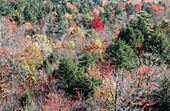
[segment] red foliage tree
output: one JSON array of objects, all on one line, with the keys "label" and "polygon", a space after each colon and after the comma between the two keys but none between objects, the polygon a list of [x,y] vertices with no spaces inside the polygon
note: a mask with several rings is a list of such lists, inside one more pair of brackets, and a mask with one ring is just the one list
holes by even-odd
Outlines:
[{"label": "red foliage tree", "polygon": [[74,101],[69,98],[64,97],[63,93],[59,92],[60,93],[50,93],[50,98],[48,98],[44,99],[44,103],[46,107],[49,111],[66,111],[71,110],[72,106],[74,103]]},{"label": "red foliage tree", "polygon": [[134,5],[134,8],[136,12],[140,9],[138,8],[141,8],[143,1],[140,2]]},{"label": "red foliage tree", "polygon": [[100,31],[104,30],[103,26],[103,22],[98,20],[100,20],[100,17],[99,19],[97,15],[93,13],[94,18],[91,24],[89,24],[89,26],[94,28],[95,30]]}]

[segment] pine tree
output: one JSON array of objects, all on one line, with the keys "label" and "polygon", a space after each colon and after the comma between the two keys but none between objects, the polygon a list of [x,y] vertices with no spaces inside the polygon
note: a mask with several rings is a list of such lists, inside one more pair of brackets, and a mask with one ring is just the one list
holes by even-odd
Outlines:
[{"label": "pine tree", "polygon": [[52,53],[48,56],[48,60],[50,64],[55,63],[57,60],[57,58],[54,53]]},{"label": "pine tree", "polygon": [[115,15],[120,15],[118,14],[122,15],[123,13],[123,12],[122,8],[117,5],[114,7],[115,12],[116,10]]},{"label": "pine tree", "polygon": [[52,69],[50,64],[48,60],[48,59],[45,58],[43,61],[43,63],[41,67],[42,67],[46,74],[50,74],[51,73],[51,69]]},{"label": "pine tree", "polygon": [[158,4],[166,9],[167,7],[167,6],[164,1],[159,1]]},{"label": "pine tree", "polygon": [[165,59],[167,64],[170,64],[170,41],[167,36],[165,31],[162,29],[158,29],[151,35],[151,39],[150,41],[151,47],[150,45],[152,52],[153,53],[160,54],[162,58],[163,58]]},{"label": "pine tree", "polygon": [[17,24],[17,25],[21,25],[24,24],[25,20],[23,13],[19,12],[16,10],[15,10],[12,16],[15,22],[16,20]]},{"label": "pine tree", "polygon": [[148,24],[150,21],[150,19],[147,19],[150,17],[148,13],[144,11],[139,12],[139,14],[141,15],[136,18],[132,18],[127,25],[126,28],[123,27],[118,36],[119,39],[123,40],[127,44],[133,48],[135,53],[138,54],[139,54],[137,50],[138,46],[138,43],[142,43],[142,49],[146,51],[149,49],[148,42],[148,35],[149,37],[151,33],[150,26]]},{"label": "pine tree", "polygon": [[129,47],[130,45],[132,49],[133,48],[135,53],[138,54],[137,47],[138,47],[137,44],[144,41],[144,37],[141,31],[137,29],[131,28],[133,27],[128,26],[125,30],[125,28],[122,29],[118,36],[119,38],[120,39],[124,41],[125,41],[125,43],[129,45]]},{"label": "pine tree", "polygon": [[78,91],[83,93],[84,97],[87,98],[91,96],[94,92],[94,88],[99,84],[99,80],[93,77],[89,77],[85,75],[84,74],[82,70],[74,63],[72,59],[64,57],[64,58],[60,60],[60,63],[58,69],[56,69],[53,71],[53,75],[60,80],[59,84],[59,88],[64,90],[71,98],[75,99],[75,96],[79,94],[77,94]]},{"label": "pine tree", "polygon": [[134,8],[132,2],[128,3],[126,3],[125,7],[127,15],[128,20],[130,18],[128,17],[134,13]]},{"label": "pine tree", "polygon": [[93,68],[96,64],[96,62],[98,55],[94,52],[96,51],[91,51],[93,52],[89,54],[87,53],[82,53],[79,58],[79,65],[78,63],[79,67],[83,68],[84,72],[86,73],[87,72],[87,68],[91,65]]},{"label": "pine tree", "polygon": [[34,27],[37,22],[37,19],[33,13],[33,12],[30,7],[31,6],[28,6],[24,9],[24,13],[23,11],[25,18],[26,21],[30,21],[33,25]]},{"label": "pine tree", "polygon": [[133,67],[130,63],[131,61],[136,59],[137,58],[136,54],[135,54],[133,49],[122,40],[118,40],[117,42],[111,42],[109,46],[109,53],[110,57],[113,57],[112,64],[113,65],[117,65],[119,67],[124,68],[128,70],[132,69]]},{"label": "pine tree", "polygon": [[153,17],[157,14],[153,11],[153,9],[148,6],[144,9],[149,15],[150,13],[151,17]]}]

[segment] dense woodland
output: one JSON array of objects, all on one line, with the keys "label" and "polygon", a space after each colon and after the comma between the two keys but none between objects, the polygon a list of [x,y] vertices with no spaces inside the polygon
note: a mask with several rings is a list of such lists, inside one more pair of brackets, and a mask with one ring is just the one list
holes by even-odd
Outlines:
[{"label": "dense woodland", "polygon": [[0,0],[0,111],[166,111],[170,110],[170,81],[169,77],[170,73],[170,0]]}]

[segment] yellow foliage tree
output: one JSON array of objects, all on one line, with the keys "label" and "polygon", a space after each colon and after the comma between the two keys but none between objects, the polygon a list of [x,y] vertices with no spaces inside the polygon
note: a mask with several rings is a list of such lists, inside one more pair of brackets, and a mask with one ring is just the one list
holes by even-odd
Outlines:
[{"label": "yellow foliage tree", "polygon": [[37,70],[37,66],[38,68],[43,62],[43,58],[41,53],[37,48],[37,47],[32,44],[28,47],[27,47],[25,51],[23,52],[22,53],[19,59],[19,61],[22,67],[23,66],[25,68],[27,69],[25,70],[32,71],[36,71]]},{"label": "yellow foliage tree", "polygon": [[71,28],[67,31],[69,31],[68,37],[74,39],[75,38],[76,40],[76,37],[85,37],[83,31],[79,28],[81,27],[75,27],[77,28],[72,29],[74,28]]},{"label": "yellow foliage tree", "polygon": [[113,83],[115,82],[108,80],[107,80],[103,81],[103,82],[96,90],[95,88],[95,92],[94,94],[98,105],[102,106],[100,107],[105,107],[107,109],[111,109],[113,106],[115,98],[114,99],[115,95],[115,92],[114,91],[116,86],[117,85]]},{"label": "yellow foliage tree", "polygon": [[43,57],[47,57],[51,52],[52,54],[52,43],[48,40],[46,36],[40,35],[35,35],[31,37],[32,36],[27,35],[26,37],[32,40],[32,43],[36,46],[38,50],[40,50],[43,56]]},{"label": "yellow foliage tree", "polygon": [[98,48],[97,53],[101,53],[103,51],[102,46],[102,44],[98,38],[97,37],[95,44],[99,46],[99,50]]}]

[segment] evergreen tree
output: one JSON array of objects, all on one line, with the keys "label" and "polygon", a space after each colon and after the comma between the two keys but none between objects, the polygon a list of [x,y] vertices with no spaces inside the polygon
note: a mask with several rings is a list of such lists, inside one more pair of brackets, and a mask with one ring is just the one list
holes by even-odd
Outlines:
[{"label": "evergreen tree", "polygon": [[167,36],[165,31],[162,29],[158,29],[151,35],[151,39],[150,41],[151,47],[150,45],[152,52],[152,53],[156,53],[161,55],[161,57],[165,59],[167,64],[170,64],[170,41]]},{"label": "evergreen tree", "polygon": [[104,16],[109,20],[110,20],[112,16],[112,12],[109,10],[106,12],[104,12]]},{"label": "evergreen tree", "polygon": [[109,53],[110,57],[113,57],[112,64],[113,65],[117,65],[119,67],[124,68],[128,70],[130,70],[134,67],[130,64],[131,61],[136,59],[137,56],[136,55],[134,52],[134,50],[128,45],[123,41],[121,40],[116,41],[118,42],[111,42],[109,45]]},{"label": "evergreen tree", "polygon": [[28,88],[23,95],[20,100],[22,107],[25,107],[27,105],[31,105],[32,101],[30,94],[28,90]]},{"label": "evergreen tree", "polygon": [[[56,69],[53,71],[53,75],[60,80],[59,84],[59,88],[64,90],[70,97],[75,99],[76,94],[77,96],[78,91],[84,94],[84,97],[87,98],[91,96],[94,92],[94,88],[99,84],[99,80],[93,77],[89,77],[85,75],[84,74],[82,70],[74,63],[72,59],[64,57],[64,58],[60,60],[60,63],[58,69]],[[61,86],[60,84],[61,82]]]},{"label": "evergreen tree", "polygon": [[57,60],[57,58],[54,53],[52,53],[48,56],[48,60],[50,64],[55,63]]},{"label": "evergreen tree", "polygon": [[149,37],[151,33],[150,30],[150,26],[148,24],[150,21],[148,13],[144,11],[139,12],[139,14],[141,15],[136,18],[132,18],[127,25],[126,28],[123,27],[118,36],[118,38],[125,41],[126,43],[127,44],[133,48],[135,53],[138,54],[137,48],[138,46],[136,45],[140,42],[142,42],[142,47],[144,50],[148,50],[149,49],[148,42],[148,35]]},{"label": "evergreen tree", "polygon": [[17,25],[21,25],[24,24],[25,20],[23,13],[19,12],[16,10],[15,10],[12,16],[15,22],[16,20],[17,24]]},{"label": "evergreen tree", "polygon": [[79,67],[82,67],[83,68],[85,73],[87,72],[87,68],[91,65],[93,68],[96,64],[96,61],[98,56],[93,50],[92,53],[88,54],[89,53],[82,53],[79,58],[79,65],[78,63]]},{"label": "evergreen tree", "polygon": [[116,10],[115,15],[120,15],[118,14],[122,15],[123,13],[123,12],[122,8],[117,5],[114,7],[115,12]]},{"label": "evergreen tree", "polygon": [[[138,54],[137,47],[138,47],[137,44],[144,41],[144,37],[142,33],[139,29],[136,28],[136,29],[133,28],[128,25],[126,29],[124,28],[123,27],[118,36],[119,38],[120,39],[124,41],[125,41],[125,43],[129,45],[129,47],[130,45],[133,50],[134,48],[134,51],[137,55]],[[137,27],[135,26],[133,25],[133,27]]]},{"label": "evergreen tree", "polygon": [[158,4],[166,9],[167,7],[165,3],[166,2],[160,1],[159,0]]},{"label": "evergreen tree", "polygon": [[150,13],[151,17],[153,17],[157,14],[153,11],[153,9],[148,6],[144,9],[149,15]]},{"label": "evergreen tree", "polygon": [[26,21],[30,21],[33,25],[34,27],[37,22],[37,19],[33,13],[33,12],[30,7],[31,6],[28,6],[24,9],[24,13],[23,11],[25,18]]},{"label": "evergreen tree", "polygon": [[48,59],[45,58],[43,61],[43,63],[41,67],[45,72],[45,74],[50,74],[51,73],[51,69],[52,69],[50,64],[48,60]]},{"label": "evergreen tree", "polygon": [[125,7],[127,15],[128,20],[130,18],[128,17],[134,13],[134,8],[132,2],[128,3],[126,3]]}]

